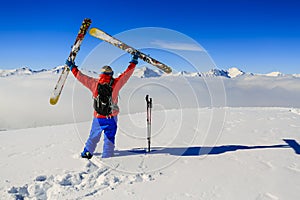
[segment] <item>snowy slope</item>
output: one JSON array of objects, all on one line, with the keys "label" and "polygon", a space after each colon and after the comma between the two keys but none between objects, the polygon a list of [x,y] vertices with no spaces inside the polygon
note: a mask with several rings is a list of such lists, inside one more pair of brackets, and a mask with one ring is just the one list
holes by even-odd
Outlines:
[{"label": "snowy slope", "polygon": [[[116,157],[104,160],[100,158],[102,142],[98,145],[96,156],[90,162],[79,158],[79,153],[87,136],[90,122],[2,132],[0,136],[1,157],[0,161],[1,171],[0,193],[2,199],[20,199],[24,197],[30,199],[160,199],[288,199],[295,200],[299,198],[300,180],[300,153],[299,138],[300,125],[299,116],[284,108],[227,108],[211,109],[203,108],[196,111],[194,109],[172,110],[162,112],[154,112],[153,119],[153,153],[145,154],[140,148],[146,147],[145,118],[145,113],[140,113],[120,116]],[[215,121],[213,125],[209,125],[212,113],[225,121],[219,123]],[[221,131],[216,135],[214,125],[221,125]],[[193,112],[198,113],[199,123],[195,123]],[[226,117],[222,118],[225,111]]]},{"label": "snowy slope", "polygon": [[[151,199],[166,199],[170,200],[181,199],[299,199],[300,181],[300,109],[300,79],[290,76],[271,77],[267,76],[231,73],[232,78],[210,76],[218,71],[212,71],[209,76],[186,76],[179,75],[142,78],[132,77],[120,93],[120,114],[115,157],[108,159],[101,159],[102,146],[103,140],[99,143],[95,156],[90,162],[79,157],[89,132],[92,116],[92,101],[90,92],[75,80],[73,76],[69,77],[58,105],[50,107],[49,96],[59,75],[54,71],[62,69],[58,68],[52,71],[45,71],[29,75],[12,75],[0,78],[0,151],[0,199]],[[145,155],[146,139],[146,126],[145,97],[148,93],[153,99],[152,153]],[[92,72],[86,72],[91,75],[98,76]]]}]

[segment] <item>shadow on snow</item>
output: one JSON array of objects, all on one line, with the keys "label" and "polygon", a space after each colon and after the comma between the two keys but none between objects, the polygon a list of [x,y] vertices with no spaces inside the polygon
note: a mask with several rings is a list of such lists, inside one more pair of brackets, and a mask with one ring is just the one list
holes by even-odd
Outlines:
[{"label": "shadow on snow", "polygon": [[[218,155],[230,152],[232,152],[240,150],[247,150],[270,149],[278,149],[289,148],[293,149],[296,154],[300,155],[300,146],[295,140],[291,139],[283,139],[283,141],[287,144],[271,145],[252,146],[238,145],[226,145],[211,147],[203,146],[205,147],[165,147],[167,148],[161,147],[155,147],[151,148],[151,150],[150,154],[168,154],[176,156],[190,156],[213,155]],[[128,156],[147,153],[146,149],[140,148],[135,148],[137,149],[127,150],[120,150],[115,151],[115,157],[124,156]]]}]

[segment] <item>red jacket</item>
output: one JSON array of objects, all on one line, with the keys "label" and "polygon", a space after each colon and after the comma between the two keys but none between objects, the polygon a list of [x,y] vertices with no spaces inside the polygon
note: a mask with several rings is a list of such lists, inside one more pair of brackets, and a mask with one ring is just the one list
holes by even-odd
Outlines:
[{"label": "red jacket", "polygon": [[[93,93],[93,97],[97,97],[98,93],[97,89],[98,83],[102,83],[101,84],[110,82],[111,76],[105,74],[101,74],[100,73],[99,78],[96,78],[90,77],[80,72],[77,68],[73,68],[72,71],[73,75],[86,87]],[[130,63],[128,67],[121,75],[116,78],[115,79],[112,86],[113,91],[112,96],[112,102],[117,105],[118,101],[118,95],[120,90],[128,80],[130,78],[134,71],[136,64],[132,63]],[[94,112],[94,117],[99,118],[105,118],[108,116],[104,116],[99,114],[95,111]],[[109,116],[116,116],[119,112],[119,110],[113,110],[112,114]]]}]

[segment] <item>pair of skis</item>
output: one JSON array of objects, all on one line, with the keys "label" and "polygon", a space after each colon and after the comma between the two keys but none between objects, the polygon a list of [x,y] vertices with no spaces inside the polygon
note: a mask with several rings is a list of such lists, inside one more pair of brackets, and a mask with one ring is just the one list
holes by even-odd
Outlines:
[{"label": "pair of skis", "polygon": [[[168,66],[145,54],[126,44],[106,33],[96,28],[92,28],[89,32],[92,36],[107,42],[131,54],[139,53],[139,58],[148,63],[160,69],[166,73],[171,73],[172,69]],[[78,52],[80,48],[80,46],[89,28],[92,20],[87,18],[83,20],[83,21],[78,34],[75,41],[69,56],[68,59],[70,61],[74,61]],[[66,80],[70,71],[69,66],[65,65],[56,85],[50,98],[50,104],[53,105],[57,104]]]}]

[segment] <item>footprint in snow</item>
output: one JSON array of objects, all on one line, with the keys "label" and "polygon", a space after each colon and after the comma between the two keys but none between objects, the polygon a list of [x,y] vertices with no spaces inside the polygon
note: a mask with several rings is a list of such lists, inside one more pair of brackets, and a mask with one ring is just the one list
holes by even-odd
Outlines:
[{"label": "footprint in snow", "polygon": [[264,193],[266,194],[261,194],[255,199],[260,200],[276,200],[280,199],[276,196],[269,193]]},{"label": "footprint in snow", "polygon": [[35,181],[41,182],[46,181],[47,177],[47,176],[42,175],[37,177],[36,176]]}]

